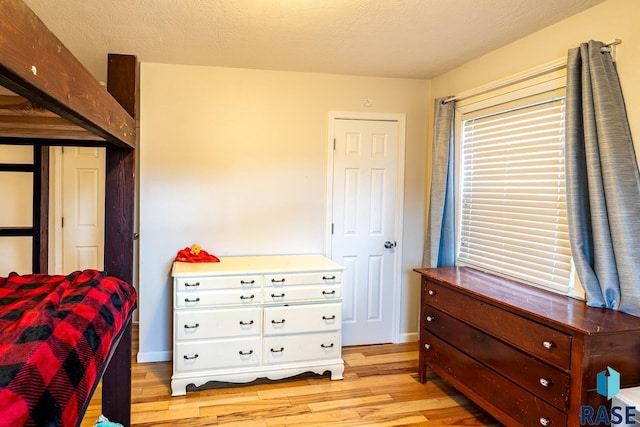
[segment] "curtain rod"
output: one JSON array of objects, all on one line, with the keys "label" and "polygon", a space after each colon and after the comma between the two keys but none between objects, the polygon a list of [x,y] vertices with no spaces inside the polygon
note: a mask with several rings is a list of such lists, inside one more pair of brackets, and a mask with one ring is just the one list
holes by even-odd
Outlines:
[{"label": "curtain rod", "polygon": [[[542,65],[484,85],[460,93],[450,97],[442,101],[443,105],[452,101],[459,101],[470,97],[479,95],[508,86],[555,71],[565,68],[567,59],[568,58],[564,57],[555,60]],[[602,48],[602,52],[611,52],[614,63],[615,61],[615,46],[622,43],[621,39],[616,38],[612,41],[604,43]]]}]

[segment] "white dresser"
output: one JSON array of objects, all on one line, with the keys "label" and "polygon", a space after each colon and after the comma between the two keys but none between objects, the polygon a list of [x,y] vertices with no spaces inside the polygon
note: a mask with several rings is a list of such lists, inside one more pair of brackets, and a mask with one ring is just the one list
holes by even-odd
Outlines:
[{"label": "white dresser", "polygon": [[280,256],[221,257],[219,263],[191,263],[175,262],[172,269],[174,299],[172,396],[184,395],[189,384],[199,386],[211,381],[236,382],[249,382],[259,378],[279,379],[307,372],[321,374],[330,370],[332,380],[342,379],[344,365],[341,356],[341,336],[342,266],[321,255],[290,255]]}]

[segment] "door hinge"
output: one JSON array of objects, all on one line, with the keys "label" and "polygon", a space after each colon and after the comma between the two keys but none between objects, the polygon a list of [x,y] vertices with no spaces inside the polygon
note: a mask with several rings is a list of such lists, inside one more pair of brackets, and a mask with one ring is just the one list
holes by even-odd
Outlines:
[{"label": "door hinge", "polygon": [[334,233],[334,225],[332,222],[331,227],[331,235],[335,234]]},{"label": "door hinge", "polygon": [[61,217],[61,226],[63,229],[64,225],[64,217]]},{"label": "door hinge", "polygon": [[336,148],[336,138],[334,138],[333,141],[333,149],[335,152]]}]

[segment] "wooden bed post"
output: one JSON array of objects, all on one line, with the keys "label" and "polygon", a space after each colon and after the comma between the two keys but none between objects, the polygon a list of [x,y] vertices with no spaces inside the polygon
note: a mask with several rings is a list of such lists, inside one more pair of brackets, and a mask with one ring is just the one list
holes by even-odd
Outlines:
[{"label": "wooden bed post", "polygon": [[[108,146],[106,150],[105,217],[105,271],[109,274],[120,278],[129,283],[133,284],[133,249],[135,186],[135,150],[129,147],[124,148]],[[132,339],[131,324],[129,323],[112,358],[103,378],[102,402],[103,412],[106,417],[125,426],[131,426],[131,343]],[[108,54],[108,90],[130,115],[135,118],[136,92],[136,77],[137,61],[136,56]]]}]

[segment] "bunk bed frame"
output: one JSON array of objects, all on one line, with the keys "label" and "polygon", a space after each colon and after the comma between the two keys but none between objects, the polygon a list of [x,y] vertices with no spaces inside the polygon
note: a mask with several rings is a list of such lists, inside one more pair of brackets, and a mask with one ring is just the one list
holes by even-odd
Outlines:
[{"label": "bunk bed frame", "polygon": [[[48,255],[48,154],[50,146],[71,146],[106,147],[105,224],[104,268],[107,273],[129,283],[133,283],[134,179],[136,135],[135,120],[137,58],[129,55],[109,55],[107,89],[106,91],[21,0],[3,0],[0,4],[0,85],[5,89],[0,92],[0,144],[20,144],[34,146],[34,165],[0,165],[0,170],[32,168],[34,173],[33,228],[0,228],[0,236],[31,236],[33,240],[33,273],[47,273]],[[110,359],[107,369],[102,379],[102,408],[105,416],[126,426],[130,425],[131,379],[131,319]]]}]

